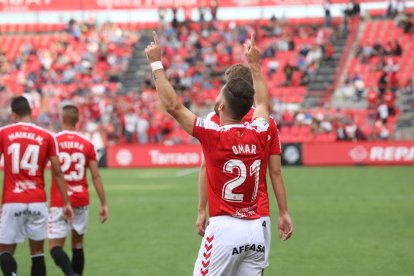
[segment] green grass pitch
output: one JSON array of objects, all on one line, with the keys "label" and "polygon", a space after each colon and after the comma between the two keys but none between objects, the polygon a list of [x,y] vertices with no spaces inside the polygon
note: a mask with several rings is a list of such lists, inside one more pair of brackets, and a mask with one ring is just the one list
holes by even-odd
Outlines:
[{"label": "green grass pitch", "polygon": [[[414,269],[414,167],[331,167],[327,168],[284,168],[284,175],[287,187],[290,211],[295,225],[295,231],[291,240],[283,242],[276,237],[277,210],[272,196],[273,240],[269,267],[265,275],[413,275]],[[98,219],[98,201],[92,187],[92,201],[89,232],[86,237],[86,264],[85,275],[149,275],[191,275],[201,239],[196,235],[194,224],[196,217],[197,195],[197,172],[177,169],[138,169],[134,170],[101,170],[107,193],[110,209],[110,218],[106,224],[100,225]],[[19,275],[29,275],[30,263],[27,243],[18,246],[16,257],[19,267]],[[48,275],[61,275],[48,254],[46,254]]]}]

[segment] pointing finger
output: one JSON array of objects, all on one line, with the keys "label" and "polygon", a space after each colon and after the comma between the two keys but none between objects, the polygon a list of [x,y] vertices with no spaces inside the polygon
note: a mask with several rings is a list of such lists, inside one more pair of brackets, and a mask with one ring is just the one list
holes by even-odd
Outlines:
[{"label": "pointing finger", "polygon": [[252,47],[255,47],[255,33],[254,30],[251,34],[251,42],[250,42]]},{"label": "pointing finger", "polygon": [[156,32],[154,30],[152,33],[154,41],[156,45],[159,45],[159,38]]}]

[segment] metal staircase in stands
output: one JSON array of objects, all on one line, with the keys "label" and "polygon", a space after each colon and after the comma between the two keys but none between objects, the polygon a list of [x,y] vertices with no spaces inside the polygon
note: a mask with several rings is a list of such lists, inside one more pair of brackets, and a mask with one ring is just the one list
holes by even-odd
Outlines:
[{"label": "metal staircase in stands", "polygon": [[312,77],[307,87],[307,92],[305,96],[304,103],[304,107],[309,108],[320,106],[324,102],[326,94],[328,89],[332,89],[336,77],[337,69],[339,65],[347,43],[348,32],[341,32],[340,36],[334,38],[332,35],[330,39],[334,47],[334,51],[333,60],[328,60],[324,58],[322,60],[319,67],[316,72]]},{"label": "metal staircase in stands", "polygon": [[122,93],[127,93],[130,91],[138,91],[140,88],[145,76],[146,72],[148,72],[148,66],[144,50],[147,45],[152,41],[152,36],[149,31],[141,32],[141,36],[139,42],[133,46],[133,52],[126,71],[121,79],[122,87],[119,92]]}]

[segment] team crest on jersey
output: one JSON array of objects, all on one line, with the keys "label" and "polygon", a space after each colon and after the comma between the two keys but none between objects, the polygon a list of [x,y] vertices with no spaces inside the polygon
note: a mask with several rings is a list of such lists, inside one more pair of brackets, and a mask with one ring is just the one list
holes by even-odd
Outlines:
[{"label": "team crest on jersey", "polygon": [[265,127],[268,127],[269,125],[268,121],[266,121],[266,119],[262,117],[258,117],[260,118],[255,119]]},{"label": "team crest on jersey", "polygon": [[203,127],[204,129],[205,125],[204,120],[200,118],[197,119],[197,124],[195,124],[199,127]]}]

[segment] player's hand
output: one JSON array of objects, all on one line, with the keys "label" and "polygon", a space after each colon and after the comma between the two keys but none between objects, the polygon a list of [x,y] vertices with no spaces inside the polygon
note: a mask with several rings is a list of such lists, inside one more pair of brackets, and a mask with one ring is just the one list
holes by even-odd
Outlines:
[{"label": "player's hand", "polygon": [[206,223],[207,218],[206,213],[205,211],[199,211],[195,226],[196,226],[196,230],[199,235],[203,237],[205,233]]},{"label": "player's hand", "polygon": [[285,214],[283,215],[279,215],[278,224],[278,231],[280,239],[284,241],[288,239],[292,236],[293,232],[293,224],[289,214]]},{"label": "player's hand", "polygon": [[103,223],[108,219],[109,213],[108,206],[106,205],[102,205],[99,212],[99,216],[101,223]]},{"label": "player's hand", "polygon": [[156,32],[154,30],[152,33],[154,41],[149,45],[146,47],[145,52],[147,56],[148,62],[151,63],[158,61],[161,61],[161,58],[162,52],[158,36]]},{"label": "player's hand", "polygon": [[68,203],[64,206],[63,210],[64,214],[64,218],[69,222],[71,223],[73,222],[74,214],[72,207],[70,203]]},{"label": "player's hand", "polygon": [[259,64],[260,62],[261,57],[261,53],[259,49],[256,47],[255,38],[255,32],[252,32],[250,41],[249,41],[244,44],[245,54],[247,61],[250,64]]}]

